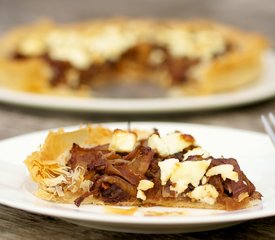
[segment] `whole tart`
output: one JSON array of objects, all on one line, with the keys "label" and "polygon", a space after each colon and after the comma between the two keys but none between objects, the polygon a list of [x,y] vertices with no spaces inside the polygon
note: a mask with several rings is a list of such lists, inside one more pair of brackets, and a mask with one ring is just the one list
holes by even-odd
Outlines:
[{"label": "whole tart", "polygon": [[268,45],[266,40],[258,34],[250,33],[217,23],[205,20],[166,20],[119,18],[93,20],[74,24],[58,24],[51,21],[43,21],[30,25],[18,27],[2,36],[0,40],[0,84],[5,87],[27,92],[65,95],[94,96],[98,89],[123,83],[130,84],[141,83],[145,85],[153,84],[164,88],[168,96],[202,95],[235,90],[260,79],[262,67],[262,57]]}]

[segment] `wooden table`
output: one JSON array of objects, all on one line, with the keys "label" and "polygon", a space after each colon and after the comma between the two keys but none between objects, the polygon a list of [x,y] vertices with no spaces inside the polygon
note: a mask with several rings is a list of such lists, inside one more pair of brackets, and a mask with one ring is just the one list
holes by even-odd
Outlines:
[{"label": "wooden table", "polygon": [[[260,1],[254,0],[204,0],[152,0],[126,1],[122,0],[110,1],[65,1],[56,1],[52,0],[44,1],[27,0],[23,1],[14,1],[0,0],[0,32],[20,23],[31,21],[43,16],[49,16],[61,21],[71,21],[97,17],[118,15],[139,16],[153,16],[162,18],[169,17],[178,17],[187,18],[197,16],[210,18],[239,26],[251,30],[256,30],[268,36],[273,46],[275,42],[275,32],[274,28],[275,16],[275,0],[264,0]],[[225,126],[256,131],[264,132],[259,116],[264,113],[275,110],[275,98],[256,104],[225,110],[189,113],[164,114],[152,115],[133,115],[127,114],[119,115],[84,113],[74,113],[40,110],[13,106],[0,103],[0,139],[38,130],[91,122],[130,121],[170,121],[196,123]],[[149,236],[137,234],[126,234],[96,230],[71,224],[59,219],[50,217],[33,214],[0,205],[0,239],[117,239],[121,238],[144,239]],[[168,235],[150,235],[150,239],[264,239],[275,239],[275,216],[264,219],[254,220],[229,228],[213,231],[197,233]]]}]

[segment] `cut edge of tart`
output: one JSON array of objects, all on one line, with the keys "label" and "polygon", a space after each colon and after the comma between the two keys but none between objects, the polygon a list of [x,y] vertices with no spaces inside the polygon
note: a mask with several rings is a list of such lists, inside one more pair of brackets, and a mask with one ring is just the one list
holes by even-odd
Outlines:
[{"label": "cut edge of tart", "polygon": [[16,28],[5,35],[0,40],[0,84],[13,89],[30,92],[62,95],[93,96],[97,89],[105,85],[123,82],[130,83],[145,81],[145,84],[151,82],[166,89],[169,96],[202,95],[235,90],[260,79],[262,68],[262,58],[268,46],[266,39],[259,34],[246,32],[218,23],[205,20],[191,20],[187,21],[179,20],[136,19],[126,18],[111,18],[94,20],[75,24],[62,25],[49,21],[42,21],[35,24]]},{"label": "cut edge of tart", "polygon": [[36,194],[39,198],[61,203],[89,204],[124,206],[154,206],[200,208],[235,210],[251,207],[258,204],[262,197],[253,184],[242,171],[236,159],[220,157],[216,158],[197,144],[193,136],[177,131],[162,135],[155,129],[151,131],[135,130],[130,131],[119,129],[113,130],[100,126],[90,125],[71,132],[66,132],[61,129],[55,132],[51,131],[39,149],[28,156],[25,162],[33,181],[37,183],[38,187]]}]

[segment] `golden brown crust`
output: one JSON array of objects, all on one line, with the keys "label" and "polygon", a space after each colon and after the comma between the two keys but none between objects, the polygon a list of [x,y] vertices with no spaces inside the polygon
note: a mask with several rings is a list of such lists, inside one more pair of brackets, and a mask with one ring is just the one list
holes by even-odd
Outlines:
[{"label": "golden brown crust", "polygon": [[[69,25],[58,25],[49,21],[42,21],[36,24],[20,27],[5,35],[0,41],[1,46],[0,55],[0,85],[13,89],[36,93],[43,93],[64,95],[64,94],[85,96],[89,95],[90,89],[83,87],[73,90],[65,84],[53,88],[49,82],[52,73],[46,63],[37,56],[44,54],[52,48],[52,55],[60,57],[60,52],[56,53],[56,38],[63,37],[64,39],[77,38],[78,44],[83,40],[106,35],[114,34],[113,42],[118,41],[114,49],[106,49],[98,55],[94,51],[87,57],[87,52],[78,46],[76,48],[82,55],[82,62],[72,62],[84,69],[89,61],[101,63],[109,59],[114,60],[124,52],[128,47],[145,41],[155,44],[170,44],[171,54],[177,57],[182,50],[178,46],[183,45],[178,39],[179,35],[194,31],[203,32],[202,39],[212,34],[217,42],[217,46],[212,45],[213,54],[220,53],[219,48],[224,48],[222,40],[235,48],[218,57],[207,60],[209,53],[205,49],[198,53],[189,53],[190,58],[194,54],[206,59],[195,66],[190,70],[188,81],[174,87],[170,86],[171,80],[166,71],[146,72],[141,73],[142,69],[135,66],[132,70],[127,67],[120,74],[126,74],[134,79],[146,75],[156,79],[169,88],[170,95],[174,96],[189,95],[199,95],[234,90],[259,79],[261,75],[263,51],[268,47],[267,41],[262,36],[252,33],[248,33],[213,22],[200,20],[183,21],[179,20],[163,20],[118,18],[114,19],[95,20]],[[16,52],[20,52],[30,57],[22,61],[15,61],[9,57]],[[96,80],[101,81],[101,76]],[[156,30],[152,35],[152,29]]]}]

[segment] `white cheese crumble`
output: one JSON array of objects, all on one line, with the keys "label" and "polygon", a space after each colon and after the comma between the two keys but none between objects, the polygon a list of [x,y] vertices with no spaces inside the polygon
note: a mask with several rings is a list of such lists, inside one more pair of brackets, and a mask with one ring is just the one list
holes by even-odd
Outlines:
[{"label": "white cheese crumble", "polygon": [[144,179],[145,180],[140,180],[139,184],[137,188],[138,192],[137,190],[137,198],[144,200],[146,200],[146,196],[144,192],[145,191],[149,189],[154,187],[154,183],[152,181]]},{"label": "white cheese crumble", "polygon": [[209,177],[220,174],[223,180],[229,179],[234,181],[237,182],[238,180],[238,173],[232,170],[234,169],[233,165],[229,164],[224,164],[217,166],[213,167],[207,171],[206,176]]},{"label": "white cheese crumble", "polygon": [[175,166],[171,175],[170,181],[171,181],[173,185],[169,188],[174,191],[175,191],[179,194],[183,192],[188,188],[188,184],[192,184],[195,188],[199,185],[200,181],[204,175],[211,162],[211,160],[203,160],[199,161],[187,161],[175,163]]},{"label": "white cheese crumble", "polygon": [[216,198],[217,198],[219,194],[215,187],[213,185],[207,184],[205,185],[199,186],[197,187],[192,191],[188,193],[187,192],[187,196],[198,201],[212,205],[216,202]]},{"label": "white cheese crumble", "polygon": [[175,166],[175,163],[179,162],[179,160],[174,158],[170,158],[160,162],[158,162],[158,166],[160,167],[161,177],[160,175],[161,180],[161,184],[164,185],[166,184],[169,179],[170,179]]},{"label": "white cheese crumble", "polygon": [[165,156],[169,155],[168,149],[164,142],[157,134],[153,134],[153,135],[149,137],[148,142],[148,146],[154,150],[156,150],[159,154],[161,156]]},{"label": "white cheese crumble", "polygon": [[109,150],[119,152],[130,152],[133,150],[134,150],[137,140],[137,135],[133,132],[126,131],[118,129],[117,129],[113,132],[111,140],[109,147]]},{"label": "white cheese crumble", "polygon": [[164,32],[163,37],[158,40],[167,46],[172,56],[179,57],[187,57],[193,59],[199,58],[203,61],[207,61],[211,59],[215,54],[218,54],[224,51],[226,47],[225,41],[221,33],[217,31],[212,30],[208,30],[194,31],[194,32],[178,29],[172,28]]},{"label": "white cheese crumble", "polygon": [[91,57],[86,47],[83,43],[84,39],[78,32],[74,31],[69,31],[65,32],[59,31],[52,31],[49,35],[46,41],[50,57],[55,60],[68,61],[75,67],[80,69],[84,69],[88,68],[91,62]]},{"label": "white cheese crumble", "polygon": [[207,177],[203,176],[201,180],[201,184],[203,185],[207,183],[208,180]]},{"label": "white cheese crumble", "polygon": [[[212,57],[225,51],[226,47],[226,42],[222,33],[215,29],[206,27],[202,29],[194,30],[186,28],[177,27],[162,25],[164,26],[155,25],[156,29],[154,32],[151,27],[136,24],[137,22],[127,21],[121,25],[113,24],[89,26],[80,29],[76,28],[56,28],[52,30],[42,38],[38,35],[34,33],[23,38],[18,45],[19,52],[29,56],[37,56],[42,54],[47,51],[52,59],[70,62],[74,67],[81,69],[87,69],[91,64],[98,63],[102,63],[108,60],[115,61],[125,52],[129,49],[142,43],[147,43],[166,47],[170,55],[177,58],[181,58],[186,57],[192,59],[199,59],[203,63],[208,62]],[[153,65],[157,65],[163,62],[164,58],[163,52],[159,50],[153,50],[147,61]]]},{"label": "white cheese crumble", "polygon": [[156,134],[154,134],[148,138],[148,146],[155,150],[159,153],[160,156],[164,156],[164,157],[175,153],[180,152],[194,143],[192,140],[186,139],[184,135],[181,133],[176,132],[174,133],[170,133],[162,137]]},{"label": "white cheese crumble", "polygon": [[144,179],[145,180],[140,180],[139,184],[137,188],[139,190],[145,191],[149,189],[154,187],[154,183],[152,181]]},{"label": "white cheese crumble", "polygon": [[165,185],[169,179],[172,183],[172,186],[170,186],[170,189],[177,192],[179,194],[183,192],[188,188],[188,184],[192,184],[196,188],[199,184],[211,162],[211,160],[191,161],[185,161],[180,163],[178,159],[170,158],[172,159],[167,159],[158,163],[160,169],[161,177],[160,175],[162,185]]},{"label": "white cheese crumble", "polygon": [[44,41],[38,37],[33,36],[25,38],[21,41],[18,47],[19,52],[25,55],[30,56],[34,56],[38,55],[43,54],[46,49],[46,47]]},{"label": "white cheese crumble", "polygon": [[91,54],[95,57],[111,60],[117,60],[123,52],[137,44],[137,40],[135,36],[132,32],[128,31],[121,31],[118,26],[112,25],[114,26],[109,26],[103,29],[100,34],[94,36],[87,39],[86,43],[87,47]]},{"label": "white cheese crumble", "polygon": [[127,31],[121,31],[118,27],[114,25],[115,26],[108,26],[104,28],[97,34],[89,34],[71,30],[72,31],[54,31],[49,34],[46,40],[46,45],[49,50],[49,54],[53,59],[58,60],[68,61],[74,66],[80,69],[85,69],[95,62],[101,62],[105,60],[115,60],[124,52],[128,49],[135,45],[137,40],[131,32]]},{"label": "white cheese crumble", "polygon": [[197,147],[193,149],[188,151],[188,152],[184,154],[184,156],[183,160],[185,160],[190,156],[194,156],[199,155],[203,157],[204,158],[208,158],[210,156],[209,152],[208,152],[200,147]]},{"label": "white cheese crumble", "polygon": [[137,196],[136,197],[143,200],[146,200],[146,196],[144,192],[142,190],[138,190],[137,192]]}]

